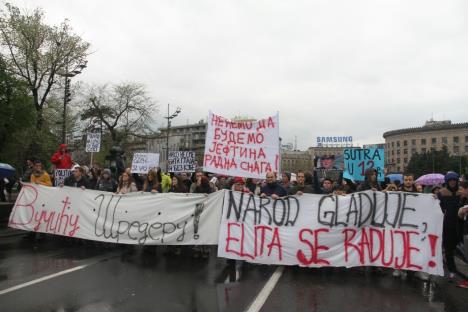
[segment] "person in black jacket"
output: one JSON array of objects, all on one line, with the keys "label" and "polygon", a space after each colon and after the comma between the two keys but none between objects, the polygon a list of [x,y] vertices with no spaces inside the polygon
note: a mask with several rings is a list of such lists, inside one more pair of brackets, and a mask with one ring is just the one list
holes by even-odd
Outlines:
[{"label": "person in black jacket", "polygon": [[276,199],[280,197],[283,197],[287,195],[287,191],[279,184],[277,183],[276,178],[276,173],[270,171],[266,173],[266,184],[261,188],[260,195],[262,197],[270,197],[274,199]]},{"label": "person in black jacket", "polygon": [[444,214],[443,227],[443,239],[442,239],[448,271],[449,271],[449,278],[455,277],[455,272],[457,271],[454,259],[455,250],[458,243],[462,238],[463,221],[458,216],[459,207],[462,207],[462,191],[459,185],[459,177],[457,173],[453,172],[446,173],[445,179],[446,187],[442,188],[439,193],[440,206]]},{"label": "person in black jacket", "polygon": [[84,189],[88,188],[88,181],[84,173],[84,169],[82,167],[78,166],[74,166],[72,169],[72,175],[71,175],[64,180],[64,185],[67,186],[72,187],[76,187]]},{"label": "person in black jacket", "polygon": [[101,175],[96,184],[96,190],[110,192],[116,192],[117,186],[117,181],[113,179],[111,173],[110,169],[104,169]]}]

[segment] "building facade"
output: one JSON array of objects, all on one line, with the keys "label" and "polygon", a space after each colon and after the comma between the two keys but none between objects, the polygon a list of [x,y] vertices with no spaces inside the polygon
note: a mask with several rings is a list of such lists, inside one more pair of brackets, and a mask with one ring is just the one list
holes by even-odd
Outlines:
[{"label": "building facade", "polygon": [[410,160],[412,155],[419,153],[425,153],[431,151],[440,150],[445,146],[450,154],[456,156],[464,156],[468,155],[468,123],[452,123],[448,120],[444,121],[440,121],[428,120],[423,127],[410,128],[388,131],[383,134],[385,141],[385,157],[386,167],[391,171],[395,171],[400,172],[404,171]]},{"label": "building facade", "polygon": [[[191,151],[195,152],[196,158],[199,166],[202,166],[205,146],[205,142],[207,126],[207,123],[200,119],[199,123],[179,126],[171,126],[169,133],[169,151]],[[166,156],[167,136],[167,128],[159,128],[159,133],[156,134],[155,137],[147,141],[147,152],[160,153],[160,167],[165,169],[167,160]]]},{"label": "building facade", "polygon": [[313,159],[310,154],[306,151],[297,151],[281,150],[281,171],[293,172],[295,173],[300,170],[311,170],[313,167]]}]

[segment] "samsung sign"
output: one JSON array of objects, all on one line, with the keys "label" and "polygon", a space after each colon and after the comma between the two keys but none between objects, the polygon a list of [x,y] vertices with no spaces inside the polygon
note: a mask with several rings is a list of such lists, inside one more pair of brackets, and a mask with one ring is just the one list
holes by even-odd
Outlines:
[{"label": "samsung sign", "polygon": [[352,145],[353,140],[353,136],[318,136],[317,139],[317,146],[347,146]]}]

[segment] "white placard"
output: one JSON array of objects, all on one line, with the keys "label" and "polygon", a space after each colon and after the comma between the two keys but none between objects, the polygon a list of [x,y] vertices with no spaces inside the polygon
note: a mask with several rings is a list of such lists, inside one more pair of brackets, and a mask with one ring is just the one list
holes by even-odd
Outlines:
[{"label": "white placard", "polygon": [[256,121],[240,121],[230,120],[218,115],[213,114],[210,110],[205,144],[204,163],[204,171],[227,175],[264,179],[268,171],[278,172],[280,163],[279,138],[279,119],[278,114],[267,118]]},{"label": "white placard", "polygon": [[95,153],[100,151],[101,139],[101,133],[87,133],[86,147],[85,151],[87,152],[91,152]]},{"label": "white placard", "polygon": [[159,154],[157,153],[135,153],[133,157],[131,171],[133,173],[139,173],[146,174],[148,173],[150,169],[154,169],[159,166]]}]

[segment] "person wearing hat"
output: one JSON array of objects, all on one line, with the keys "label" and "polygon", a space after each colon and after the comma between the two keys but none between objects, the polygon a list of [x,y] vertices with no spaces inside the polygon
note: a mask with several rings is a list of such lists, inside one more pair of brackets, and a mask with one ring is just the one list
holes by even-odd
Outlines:
[{"label": "person wearing hat", "polygon": [[110,169],[105,168],[102,172],[96,184],[96,190],[110,192],[116,192],[117,187],[117,183],[112,177]]},{"label": "person wearing hat", "polygon": [[462,191],[459,185],[459,175],[454,172],[448,172],[445,177],[445,187],[441,189],[438,195],[441,208],[444,214],[443,227],[443,234],[442,241],[445,252],[445,256],[448,270],[449,272],[449,278],[453,278],[457,270],[456,265],[454,260],[454,256],[457,244],[462,240],[463,231],[462,233],[463,226],[462,220],[458,217],[459,208],[462,207]]},{"label": "person wearing hat", "polygon": [[68,152],[67,145],[65,144],[60,144],[59,148],[53,155],[51,159],[52,164],[54,164],[56,169],[68,169],[72,168],[74,162],[73,162],[71,154]]},{"label": "person wearing hat", "polygon": [[241,177],[235,177],[233,180],[232,191],[236,191],[241,192],[253,194],[252,193],[245,185],[245,182],[243,178]]},{"label": "person wearing hat", "polygon": [[318,169],[339,169],[333,165],[335,165],[335,155],[324,155],[320,157],[320,164]]}]

